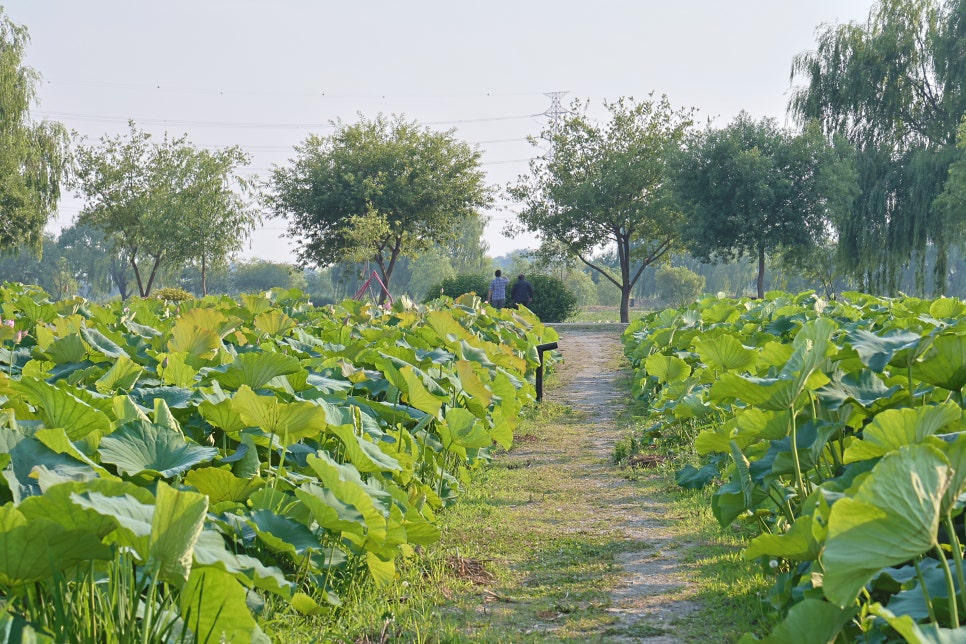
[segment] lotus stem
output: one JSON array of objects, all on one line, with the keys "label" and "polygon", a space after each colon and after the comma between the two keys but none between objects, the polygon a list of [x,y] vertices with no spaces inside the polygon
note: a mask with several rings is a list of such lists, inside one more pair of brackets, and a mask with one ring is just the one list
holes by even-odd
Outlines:
[{"label": "lotus stem", "polygon": [[790,409],[791,419],[790,423],[791,431],[792,451],[795,469],[796,481],[800,498],[800,503],[804,503],[805,498],[807,498],[804,481],[802,474],[801,465],[798,453],[796,416],[794,409],[794,404]]},{"label": "lotus stem", "polygon": [[913,561],[919,583],[931,622],[938,625],[938,623],[936,615],[921,568],[918,558]]},{"label": "lotus stem", "polygon": [[951,513],[947,513],[944,521],[950,541],[950,545],[953,553],[953,558],[958,580],[960,592],[956,597],[956,602],[960,601],[962,592],[966,591],[966,574],[964,574],[963,556],[960,542],[958,538],[952,518]]},{"label": "lotus stem", "polygon": [[946,579],[951,626],[955,629],[960,626],[958,611],[958,599],[952,572],[945,554],[942,549],[941,545],[937,543],[935,547]]}]

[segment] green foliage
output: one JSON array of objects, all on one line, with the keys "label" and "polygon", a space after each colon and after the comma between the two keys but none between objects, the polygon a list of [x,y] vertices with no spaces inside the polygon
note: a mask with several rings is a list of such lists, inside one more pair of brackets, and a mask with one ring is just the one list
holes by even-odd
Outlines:
[{"label": "green foliage", "polygon": [[125,264],[131,264],[140,297],[148,297],[163,269],[195,262],[202,268],[201,291],[205,293],[207,270],[222,263],[243,244],[258,218],[241,195],[251,187],[235,175],[236,167],[248,163],[248,156],[235,147],[214,151],[200,149],[190,144],[185,136],[154,141],[149,133],[137,129],[132,120],[127,136],[102,137],[99,144],[79,147],[76,153],[76,188],[88,200],[77,219],[79,224],[96,228],[107,237],[109,247],[123,255]]},{"label": "green foliage", "polygon": [[565,321],[576,314],[579,310],[577,298],[564,282],[555,277],[544,275],[536,274],[528,277],[534,289],[534,299],[528,307],[543,322],[548,323]]},{"label": "green foliage", "polygon": [[494,443],[509,449],[524,404],[535,396],[532,381],[539,362],[533,344],[556,339],[556,334],[524,311],[501,316],[469,297],[448,308],[396,304],[392,309],[349,300],[337,307],[314,308],[296,291],[276,289],[267,293],[177,302],[149,297],[99,306],[77,299],[52,303],[38,288],[0,285],[0,412],[0,456],[8,469],[0,484],[0,590],[6,603],[0,625],[78,641],[221,641],[268,641],[251,606],[270,605],[287,617],[310,614],[331,620],[343,597],[395,579],[397,559],[439,539],[435,513],[457,499],[466,471],[487,464]]},{"label": "green foliage", "polygon": [[[833,303],[806,292],[796,296],[775,292],[760,300],[704,299],[683,310],[658,311],[630,324],[625,332],[625,351],[636,368],[635,389],[653,416],[652,432],[671,432],[687,422],[701,428],[692,445],[718,472],[682,471],[682,485],[721,480],[710,507],[722,526],[745,525],[759,533],[746,544],[744,559],[765,562],[775,578],[767,601],[784,620],[765,642],[792,639],[863,641],[889,639],[892,627],[909,633],[961,628],[959,600],[964,585],[959,500],[966,489],[966,440],[960,431],[966,414],[966,306],[957,299],[886,299],[848,291]],[[881,620],[852,620],[859,613],[877,615]]]},{"label": "green foliage", "polygon": [[473,274],[463,274],[448,278],[430,288],[424,298],[424,302],[429,302],[443,295],[454,299],[466,293],[474,293],[481,298],[485,298],[489,288],[489,279],[483,275]]},{"label": "green foliage", "polygon": [[680,156],[676,171],[677,190],[687,218],[681,230],[683,240],[693,255],[702,260],[733,260],[747,256],[758,261],[758,297],[764,297],[765,255],[783,250],[804,253],[822,242],[835,222],[846,212],[856,191],[850,157],[829,144],[817,127],[812,126],[799,134],[780,128],[775,120],[767,118],[756,122],[743,112],[723,130],[710,129],[697,137],[686,153]]},{"label": "green foliage", "polygon": [[657,293],[660,298],[673,307],[680,307],[697,299],[703,291],[705,284],[705,277],[695,273],[686,267],[663,266],[657,269],[655,278],[656,282]]},{"label": "green foliage", "polygon": [[173,302],[179,302],[194,299],[193,295],[184,289],[173,287],[165,287],[155,290],[153,297],[158,299]]},{"label": "green foliage", "polygon": [[336,123],[336,132],[326,137],[311,136],[298,146],[292,167],[275,169],[271,180],[273,192],[269,200],[275,214],[289,220],[289,235],[297,241],[297,255],[300,265],[328,266],[340,261],[376,261],[383,281],[389,288],[396,261],[402,255],[415,255],[434,246],[448,244],[462,235],[467,217],[477,217],[477,211],[490,203],[491,195],[479,163],[481,154],[453,136],[453,132],[435,132],[399,117],[388,119],[381,115],[373,120],[363,119],[354,124]]},{"label": "green foliage", "polygon": [[957,128],[966,111],[966,65],[962,65],[966,7],[962,0],[884,0],[873,4],[865,24],[825,25],[819,32],[817,46],[795,58],[792,71],[795,89],[789,108],[801,123],[816,120],[826,135],[844,134],[857,150],[860,193],[847,216],[837,223],[841,262],[866,290],[895,294],[901,269],[918,258],[917,290],[924,291],[926,251],[936,253],[933,277],[934,293],[943,293],[949,276],[946,253],[962,239],[962,220],[950,219],[934,199],[943,192],[949,166],[953,160]]},{"label": "green foliage", "polygon": [[0,222],[0,251],[24,244],[37,250],[40,246],[45,225],[57,206],[62,182],[66,179],[68,163],[68,138],[66,129],[60,124],[44,121],[34,124],[29,118],[39,77],[35,71],[23,64],[24,52],[29,39],[26,27],[12,24],[0,6]]},{"label": "green foliage", "polygon": [[[658,100],[631,101],[622,99],[604,106],[610,111],[610,123],[595,124],[582,113],[588,107],[575,102],[571,112],[558,127],[544,131],[541,136],[548,149],[554,151],[531,162],[529,176],[522,177],[508,193],[522,204],[518,225],[508,227],[511,233],[535,233],[541,238],[544,252],[556,254],[561,251],[586,263],[621,289],[621,319],[627,322],[630,292],[645,268],[668,251],[677,235],[680,213],[673,201],[670,185],[669,163],[691,125],[691,110],[674,110],[665,96]],[[616,246],[619,261],[615,277],[592,259],[596,252],[609,246]]]}]

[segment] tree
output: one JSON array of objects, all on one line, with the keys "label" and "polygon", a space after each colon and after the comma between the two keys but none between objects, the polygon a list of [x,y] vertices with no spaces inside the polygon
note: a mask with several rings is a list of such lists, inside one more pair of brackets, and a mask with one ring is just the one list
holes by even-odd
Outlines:
[{"label": "tree", "polygon": [[250,236],[256,224],[261,221],[260,213],[247,198],[255,193],[252,182],[236,175],[238,167],[250,164],[250,156],[235,146],[219,150],[207,150],[181,149],[184,158],[184,189],[179,192],[180,210],[185,216],[187,225],[183,234],[184,252],[201,267],[201,294],[206,296],[208,269],[224,267]]},{"label": "tree", "polygon": [[[674,240],[680,214],[673,203],[668,178],[668,161],[692,123],[690,110],[673,110],[665,96],[660,101],[648,100],[637,103],[630,99],[604,104],[610,112],[610,122],[605,126],[592,122],[586,115],[586,107],[576,102],[571,113],[558,127],[545,130],[539,137],[549,143],[551,152],[531,161],[529,175],[520,177],[516,185],[509,188],[509,195],[523,204],[518,224],[508,226],[505,234],[536,233],[547,250],[554,242],[620,289],[620,313],[622,322],[629,321],[629,299],[632,288],[645,269],[670,249]],[[616,247],[620,267],[618,280],[594,260],[594,253],[609,247]]]},{"label": "tree", "polygon": [[297,257],[300,265],[328,266],[338,262],[375,261],[384,284],[389,287],[396,262],[401,255],[411,256],[456,238],[460,221],[491,203],[491,195],[480,166],[480,153],[454,137],[453,131],[435,132],[397,116],[390,120],[381,115],[372,121],[363,119],[354,124],[335,123],[336,131],[328,137],[311,136],[295,149],[297,154],[290,167],[273,169],[269,201],[277,215],[289,219],[287,236],[297,240]]},{"label": "tree", "polygon": [[237,293],[250,293],[263,292],[273,288],[279,287],[287,289],[305,289],[306,283],[303,272],[290,264],[256,259],[236,264],[232,270],[232,279],[233,291]]},{"label": "tree", "polygon": [[[235,147],[216,151],[200,150],[191,145],[185,136],[157,141],[130,122],[128,136],[102,137],[99,145],[78,147],[76,188],[87,200],[77,222],[98,228],[108,236],[112,244],[123,251],[134,274],[139,293],[143,298],[149,295],[161,270],[194,261],[202,266],[202,293],[208,266],[225,263],[247,238],[259,218],[244,198],[251,186],[234,175],[237,166],[248,163],[248,156]],[[244,193],[239,195],[232,186]]]},{"label": "tree", "polygon": [[67,261],[82,290],[81,295],[90,298],[103,298],[110,294],[112,285],[116,287],[123,300],[127,298],[130,274],[125,258],[114,249],[103,232],[91,226],[76,224],[62,230],[57,240],[57,244]]},{"label": "tree", "polygon": [[756,122],[743,112],[724,129],[709,129],[698,136],[676,164],[676,185],[687,219],[682,231],[682,239],[692,254],[705,261],[739,259],[747,255],[757,260],[757,296],[763,299],[766,253],[804,251],[814,247],[830,234],[835,215],[846,210],[854,194],[854,175],[847,152],[838,150],[827,142],[816,125],[798,134],[779,128],[773,118]]},{"label": "tree", "polygon": [[657,270],[655,275],[656,289],[658,296],[668,304],[674,307],[682,307],[700,297],[706,284],[705,277],[698,274],[683,266],[663,266]]},{"label": "tree", "polygon": [[29,109],[35,98],[35,87],[39,77],[34,70],[23,65],[24,48],[29,38],[26,28],[11,23],[0,6],[0,250],[26,244],[36,249],[41,247],[44,228],[59,201],[61,184],[65,179],[68,166],[68,137],[63,125],[46,121],[34,124],[29,118]]},{"label": "tree", "polygon": [[932,284],[936,293],[944,292],[948,271],[947,248],[961,235],[962,221],[950,221],[934,203],[943,188],[956,139],[956,129],[966,109],[966,10],[966,0],[882,0],[873,7],[866,23],[825,27],[819,36],[817,49],[797,55],[792,68],[792,79],[801,78],[805,83],[794,91],[789,109],[800,121],[817,120],[826,134],[843,133],[856,148],[860,192],[849,213],[838,225],[839,257],[868,290],[895,291],[902,267],[917,257],[922,282],[928,247],[934,247],[937,254]]}]

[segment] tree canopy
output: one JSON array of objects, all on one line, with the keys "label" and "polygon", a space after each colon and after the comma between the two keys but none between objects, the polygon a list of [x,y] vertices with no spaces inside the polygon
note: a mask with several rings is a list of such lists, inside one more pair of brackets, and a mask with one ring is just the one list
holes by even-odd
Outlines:
[{"label": "tree canopy", "polygon": [[704,261],[739,259],[747,255],[757,260],[757,297],[764,298],[765,253],[807,253],[828,237],[838,216],[846,211],[856,190],[850,155],[833,147],[814,124],[799,134],[780,128],[774,118],[755,121],[743,111],[733,122],[723,129],[709,129],[696,136],[677,166],[676,184],[687,218],[682,230],[682,240],[694,256]]},{"label": "tree canopy", "polygon": [[185,137],[171,138],[166,135],[159,142],[130,122],[127,136],[102,137],[99,144],[77,147],[76,188],[86,200],[77,222],[103,230],[115,248],[121,249],[133,271],[139,294],[143,297],[149,296],[161,267],[196,262],[205,268],[225,261],[246,240],[259,216],[232,186],[247,187],[235,175],[236,167],[248,163],[248,156],[235,147],[214,151],[196,149]]},{"label": "tree canopy", "polygon": [[860,191],[848,216],[839,223],[839,261],[870,290],[894,291],[903,266],[916,258],[922,271],[928,249],[935,249],[934,291],[943,292],[947,280],[949,244],[962,235],[962,221],[950,221],[934,203],[943,190],[949,165],[955,157],[956,130],[966,109],[966,0],[882,0],[873,7],[866,23],[826,26],[819,36],[817,49],[800,54],[793,63],[792,80],[801,79],[804,84],[795,89],[789,108],[801,123],[816,119],[826,134],[843,133],[858,150],[857,165]]},{"label": "tree canopy", "polygon": [[[521,176],[508,193],[524,206],[518,216],[519,224],[508,226],[507,234],[534,233],[540,238],[544,251],[558,247],[593,269],[621,290],[620,316],[623,322],[628,321],[630,291],[645,269],[670,249],[676,235],[680,213],[673,201],[669,177],[669,162],[692,123],[691,110],[674,110],[665,96],[658,100],[635,101],[631,98],[604,104],[611,117],[607,124],[596,123],[586,115],[587,106],[575,101],[569,115],[557,126],[545,130],[539,137],[550,145],[550,152],[530,162],[530,175]],[[620,271],[619,280],[595,260],[595,253],[616,246]]]},{"label": "tree canopy", "polygon": [[296,155],[290,166],[274,168],[270,183],[272,190],[269,200],[276,215],[288,218],[287,236],[296,240],[299,265],[323,267],[344,261],[374,261],[388,287],[399,256],[412,255],[455,239],[460,232],[460,222],[490,204],[492,196],[480,165],[480,153],[455,137],[453,131],[437,132],[398,116],[390,119],[381,115],[372,120],[363,119],[354,124],[335,122],[336,131],[327,137],[311,136],[295,149]]},{"label": "tree canopy", "polygon": [[68,165],[68,136],[61,124],[44,121],[33,123],[29,117],[29,109],[35,98],[35,87],[39,78],[35,71],[23,64],[24,49],[28,41],[27,29],[10,22],[0,6],[0,250],[23,244],[39,249],[42,243],[44,227],[56,207]]}]

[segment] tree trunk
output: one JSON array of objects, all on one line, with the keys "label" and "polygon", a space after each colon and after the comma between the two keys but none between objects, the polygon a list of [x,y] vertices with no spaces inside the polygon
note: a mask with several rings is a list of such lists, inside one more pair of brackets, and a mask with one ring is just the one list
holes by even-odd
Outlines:
[{"label": "tree trunk", "polygon": [[765,263],[765,250],[763,245],[759,247],[758,260],[757,289],[757,299],[764,299],[764,285]]},{"label": "tree trunk", "polygon": [[633,287],[625,282],[621,289],[620,316],[621,323],[629,323],[629,301],[632,288]]},{"label": "tree trunk", "polygon": [[203,253],[202,258],[201,267],[201,292],[203,297],[207,295],[207,286],[206,282],[207,272],[207,267],[206,258]]}]

